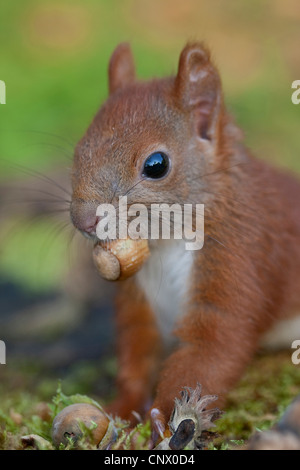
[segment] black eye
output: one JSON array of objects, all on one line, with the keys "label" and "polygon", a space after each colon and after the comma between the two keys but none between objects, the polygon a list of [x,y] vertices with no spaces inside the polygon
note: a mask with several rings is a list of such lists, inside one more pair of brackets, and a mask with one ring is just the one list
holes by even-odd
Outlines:
[{"label": "black eye", "polygon": [[162,152],[155,152],[148,157],[144,163],[143,176],[146,176],[148,178],[157,179],[161,178],[166,175],[169,169],[169,159],[167,155]]}]

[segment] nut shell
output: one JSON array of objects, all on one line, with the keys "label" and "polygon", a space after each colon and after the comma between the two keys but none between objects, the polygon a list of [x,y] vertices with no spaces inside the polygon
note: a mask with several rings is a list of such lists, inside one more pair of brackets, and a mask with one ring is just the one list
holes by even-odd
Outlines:
[{"label": "nut shell", "polygon": [[94,263],[102,277],[108,280],[122,280],[126,279],[134,274],[139,270],[150,255],[148,240],[140,239],[134,240],[129,238],[122,240],[113,240],[108,243],[95,245],[93,252],[93,257]]},{"label": "nut shell", "polygon": [[86,403],[77,403],[65,407],[55,418],[52,425],[52,437],[53,443],[57,448],[61,443],[67,446],[70,437],[75,444],[82,435],[82,431],[79,424],[82,423],[88,428],[92,427],[93,422],[97,424],[97,427],[91,431],[91,433],[93,444],[98,445],[106,433],[109,423],[108,417],[97,407]]}]

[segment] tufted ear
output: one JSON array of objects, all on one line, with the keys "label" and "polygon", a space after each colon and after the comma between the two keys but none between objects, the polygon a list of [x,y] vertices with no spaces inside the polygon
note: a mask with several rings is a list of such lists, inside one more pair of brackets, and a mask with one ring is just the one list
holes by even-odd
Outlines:
[{"label": "tufted ear", "polygon": [[222,100],[221,84],[219,74],[210,59],[210,55],[206,48],[200,43],[187,45],[183,50],[180,57],[178,71],[175,82],[175,91],[181,107],[186,110],[191,112],[193,117],[193,121],[197,135],[202,139],[209,140],[213,140],[217,130],[217,126]]},{"label": "tufted ear", "polygon": [[128,43],[122,43],[117,46],[112,55],[110,60],[109,67],[109,93],[112,94],[117,90],[126,86],[134,82],[135,78],[135,68],[134,61],[130,46]]}]

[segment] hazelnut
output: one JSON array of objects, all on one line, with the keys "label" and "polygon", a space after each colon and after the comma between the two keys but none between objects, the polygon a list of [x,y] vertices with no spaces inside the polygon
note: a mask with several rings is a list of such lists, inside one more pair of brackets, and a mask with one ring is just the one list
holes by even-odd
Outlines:
[{"label": "hazelnut", "polygon": [[[52,427],[52,439],[55,446],[57,447],[61,444],[68,445],[70,438],[75,444],[82,436],[82,430],[79,423],[83,423],[87,428],[91,429],[92,443],[96,445],[100,443],[106,432],[110,421],[105,413],[95,406],[87,403],[76,403],[78,404],[73,404],[66,407],[55,417]],[[97,427],[93,429],[93,423],[97,423]]]},{"label": "hazelnut", "polygon": [[129,238],[122,240],[114,240],[106,243],[96,244],[93,251],[93,258],[95,265],[102,277],[108,280],[123,280],[133,275],[139,270],[150,255],[148,241],[143,239],[134,240]]}]

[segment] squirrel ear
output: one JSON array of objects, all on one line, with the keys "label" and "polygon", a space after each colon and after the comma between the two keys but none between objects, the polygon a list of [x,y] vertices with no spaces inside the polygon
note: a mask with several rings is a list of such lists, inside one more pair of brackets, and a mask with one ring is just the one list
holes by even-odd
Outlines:
[{"label": "squirrel ear", "polygon": [[112,55],[110,60],[109,67],[109,92],[110,94],[114,93],[117,89],[122,88],[131,83],[135,80],[135,70],[134,61],[130,46],[128,43],[122,43],[117,46]]},{"label": "squirrel ear", "polygon": [[201,44],[195,44],[187,45],[183,50],[180,56],[178,72],[175,82],[175,90],[181,107],[192,112],[198,136],[203,139],[208,140],[212,140],[215,132],[221,103],[221,84],[219,75],[216,69],[210,61],[210,55],[207,49]]}]

